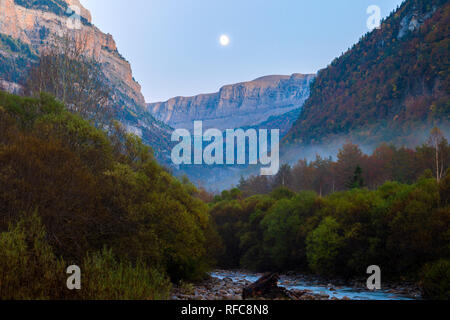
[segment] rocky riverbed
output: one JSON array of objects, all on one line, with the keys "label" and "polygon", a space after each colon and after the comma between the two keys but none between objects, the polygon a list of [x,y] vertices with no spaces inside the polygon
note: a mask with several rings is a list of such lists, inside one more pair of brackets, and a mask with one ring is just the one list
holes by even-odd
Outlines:
[{"label": "rocky riverbed", "polygon": [[[390,283],[383,284],[383,289],[378,291],[369,291],[366,287],[365,280],[356,280],[349,282],[345,282],[341,280],[328,280],[312,276],[294,274],[281,275],[278,285],[286,289],[290,299],[299,300],[408,300],[421,299],[420,289],[412,283],[404,283],[400,284]],[[184,285],[174,288],[172,295],[172,300],[242,300],[243,289],[255,282],[264,275],[255,273],[240,271],[233,271],[217,270],[212,273],[210,278],[201,283],[194,285]]]}]

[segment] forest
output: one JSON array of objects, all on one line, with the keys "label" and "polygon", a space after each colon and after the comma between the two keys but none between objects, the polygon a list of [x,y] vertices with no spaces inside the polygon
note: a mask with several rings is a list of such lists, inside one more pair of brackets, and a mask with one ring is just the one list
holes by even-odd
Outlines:
[{"label": "forest", "polygon": [[[172,282],[195,281],[202,278],[212,265],[214,243],[220,243],[209,216],[207,206],[195,196],[195,187],[187,181],[179,182],[156,162],[150,149],[135,136],[127,134],[118,123],[107,133],[97,128],[77,114],[69,111],[59,102],[48,94],[41,94],[39,98],[27,98],[0,92],[0,296],[4,299],[167,299]],[[79,265],[84,271],[84,289],[81,293],[65,288],[66,270],[69,265]]]},{"label": "forest", "polygon": [[339,151],[335,160],[331,157],[325,158],[317,155],[315,160],[300,159],[295,165],[291,166],[287,164],[282,165],[278,173],[274,177],[260,176],[251,176],[246,179],[242,178],[238,186],[245,197],[258,194],[267,194],[279,187],[286,187],[296,192],[301,191],[312,190],[321,195],[325,195],[340,191],[344,191],[356,187],[366,187],[372,191],[388,181],[394,181],[406,184],[411,184],[415,182],[428,170],[427,174],[435,177],[439,182],[443,177],[446,171],[450,166],[450,146],[439,128],[435,127],[431,132],[427,142],[413,149],[405,147],[397,147],[393,144],[381,143],[370,155],[364,154],[359,146],[350,142],[345,143]]},{"label": "forest", "polygon": [[[410,0],[405,2],[385,19],[380,28],[366,34],[354,46],[337,58],[326,68],[320,71],[311,88],[311,95],[302,110],[300,116],[285,138],[285,142],[291,144],[297,143],[316,144],[340,135],[351,136],[362,143],[377,143],[388,141],[400,144],[406,143],[413,146],[417,144],[417,132],[428,128],[429,124],[441,124],[443,130],[448,131],[450,111],[449,100],[449,64],[448,60],[450,4],[447,0]],[[420,27],[410,30],[414,20]]]},{"label": "forest", "polygon": [[[168,299],[173,284],[201,281],[215,267],[281,272],[292,271],[347,278],[357,277],[371,264],[381,265],[384,277],[420,282],[426,298],[448,299],[450,290],[450,174],[448,157],[449,145],[437,128],[433,130],[429,143],[412,150],[383,145],[370,156],[364,155],[356,145],[346,144],[335,161],[319,159],[313,162],[301,161],[295,167],[284,166],[276,176],[262,185],[259,177],[243,178],[239,187],[214,197],[203,190],[195,188],[187,179],[178,180],[156,162],[150,149],[135,136],[127,133],[116,121],[107,131],[98,128],[48,94],[31,99],[0,92],[0,284],[0,296],[4,299]],[[83,271],[83,291],[70,291],[64,287],[68,265],[79,265]],[[377,173],[366,174],[375,168]]]},{"label": "forest", "polygon": [[[273,188],[266,194],[246,196],[245,182],[242,187],[223,192],[221,196],[216,196],[210,205],[210,212],[226,248],[218,259],[220,267],[230,269],[239,268],[257,271],[312,273],[328,278],[339,277],[347,280],[364,276],[366,268],[371,265],[380,265],[384,278],[399,281],[406,280],[420,283],[425,298],[450,299],[450,170],[438,181],[428,168],[414,183],[408,184],[395,181],[386,181],[375,189],[364,188],[360,169],[356,169],[345,191],[338,191],[321,197],[317,192],[304,190],[295,192],[285,186],[279,186],[280,176],[273,181]],[[294,177],[291,183],[295,184]]]}]

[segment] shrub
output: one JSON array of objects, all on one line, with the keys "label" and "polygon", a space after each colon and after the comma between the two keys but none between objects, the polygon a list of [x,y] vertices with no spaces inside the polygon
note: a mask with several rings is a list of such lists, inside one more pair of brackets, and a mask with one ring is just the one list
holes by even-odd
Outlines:
[{"label": "shrub", "polygon": [[424,267],[423,274],[421,282],[421,287],[423,294],[424,298],[428,299],[439,300],[450,300],[450,260],[446,259],[442,259],[430,264],[429,264]]},{"label": "shrub", "polygon": [[48,299],[56,299],[61,296],[64,283],[64,276],[63,261],[56,259],[51,248],[47,243],[45,230],[37,214],[22,217],[15,227],[10,227],[9,231],[0,234],[0,299],[9,300]]},{"label": "shrub", "polygon": [[0,234],[0,297],[4,300],[56,300],[65,299],[88,300],[159,300],[168,298],[171,288],[170,281],[163,273],[140,262],[135,264],[119,262],[114,256],[111,250],[107,250],[89,255],[85,258],[81,268],[81,290],[69,291],[66,286],[67,275],[65,271],[68,264],[55,256],[46,240],[46,233],[38,215],[35,213],[21,218],[17,224],[8,231]]},{"label": "shrub", "polygon": [[111,250],[104,249],[103,251],[89,255],[85,258],[82,269],[82,287],[80,291],[76,292],[77,298],[85,300],[163,300],[168,299],[171,288],[170,282],[164,274],[153,268],[149,268],[141,262],[138,262],[134,265],[128,262],[119,262],[114,256]]}]

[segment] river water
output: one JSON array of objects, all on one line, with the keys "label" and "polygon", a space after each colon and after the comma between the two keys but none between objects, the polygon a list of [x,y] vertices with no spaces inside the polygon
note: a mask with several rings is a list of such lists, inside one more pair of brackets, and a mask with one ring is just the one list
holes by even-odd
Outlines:
[{"label": "river water", "polygon": [[[314,294],[327,295],[331,298],[335,298],[340,299],[347,298],[351,300],[412,300],[421,298],[416,294],[415,298],[400,292],[400,290],[387,289],[383,290],[371,291],[361,286],[353,287],[343,285],[339,286],[335,286],[325,283],[320,283],[320,280],[309,277],[297,276],[285,276],[280,276],[279,286],[283,287],[289,290],[307,290]],[[212,277],[220,279],[229,278],[237,282],[237,281],[246,280],[251,282],[255,282],[263,275],[254,273],[241,271],[216,271],[210,274]]]}]

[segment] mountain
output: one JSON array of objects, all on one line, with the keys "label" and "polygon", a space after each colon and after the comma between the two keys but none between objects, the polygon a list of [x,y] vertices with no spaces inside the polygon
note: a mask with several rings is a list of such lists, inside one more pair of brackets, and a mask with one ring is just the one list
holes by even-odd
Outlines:
[{"label": "mountain", "polygon": [[299,118],[285,138],[286,144],[317,144],[331,141],[340,135],[365,143],[376,143],[384,141],[411,145],[421,143],[422,136],[427,134],[429,128],[435,125],[441,126],[444,131],[449,132],[450,108],[449,100],[450,84],[449,74],[450,2],[446,0],[407,0],[381,24],[381,28],[367,34],[347,52],[335,60],[325,69],[320,71],[311,88],[311,96],[305,104]]},{"label": "mountain", "polygon": [[[118,118],[126,127],[130,131],[142,137],[144,141],[152,146],[159,159],[165,160],[168,156],[168,144],[171,128],[153,118],[146,109],[146,104],[139,84],[133,79],[131,66],[119,52],[112,36],[104,33],[92,24],[90,12],[82,6],[78,0],[1,0],[0,5],[0,87],[11,92],[19,92],[22,84],[27,76],[27,72],[31,65],[36,62],[40,53],[54,41],[66,33],[74,34],[85,42],[88,54],[92,55],[101,65],[105,77],[105,81],[112,91],[113,106],[118,113]],[[74,12],[70,10],[70,6],[75,6],[79,8],[79,19],[81,23],[79,29],[74,29],[70,26]]]},{"label": "mountain", "polygon": [[[282,136],[286,134],[298,117],[302,106],[309,96],[309,87],[316,75],[294,74],[290,76],[274,75],[262,77],[252,81],[239,83],[222,87],[217,93],[200,95],[192,97],[176,97],[165,102],[151,103],[147,105],[148,109],[156,118],[175,128],[180,128],[192,130],[194,121],[202,119],[204,128],[216,128],[221,130],[241,128],[245,129],[279,129]],[[214,192],[222,190],[238,183],[240,177],[258,171],[260,167],[236,165],[232,166],[226,165],[217,165],[213,166],[205,165],[184,165],[172,170],[177,176],[185,175],[196,184]]]},{"label": "mountain", "polygon": [[244,127],[244,129],[253,128],[258,130],[261,129],[280,129],[280,137],[284,137],[292,127],[295,122],[298,118],[302,109],[298,108],[283,114],[279,115],[271,116],[265,121],[255,125],[248,127]]},{"label": "mountain", "polygon": [[278,117],[300,108],[309,96],[309,87],[315,75],[294,74],[290,76],[275,75],[267,76],[247,82],[224,86],[216,93],[199,95],[192,97],[176,97],[165,102],[151,103],[147,105],[149,111],[158,119],[175,128],[183,128],[192,129],[194,120],[202,120],[205,128],[227,129],[231,128],[252,127],[267,121],[272,117]]}]

